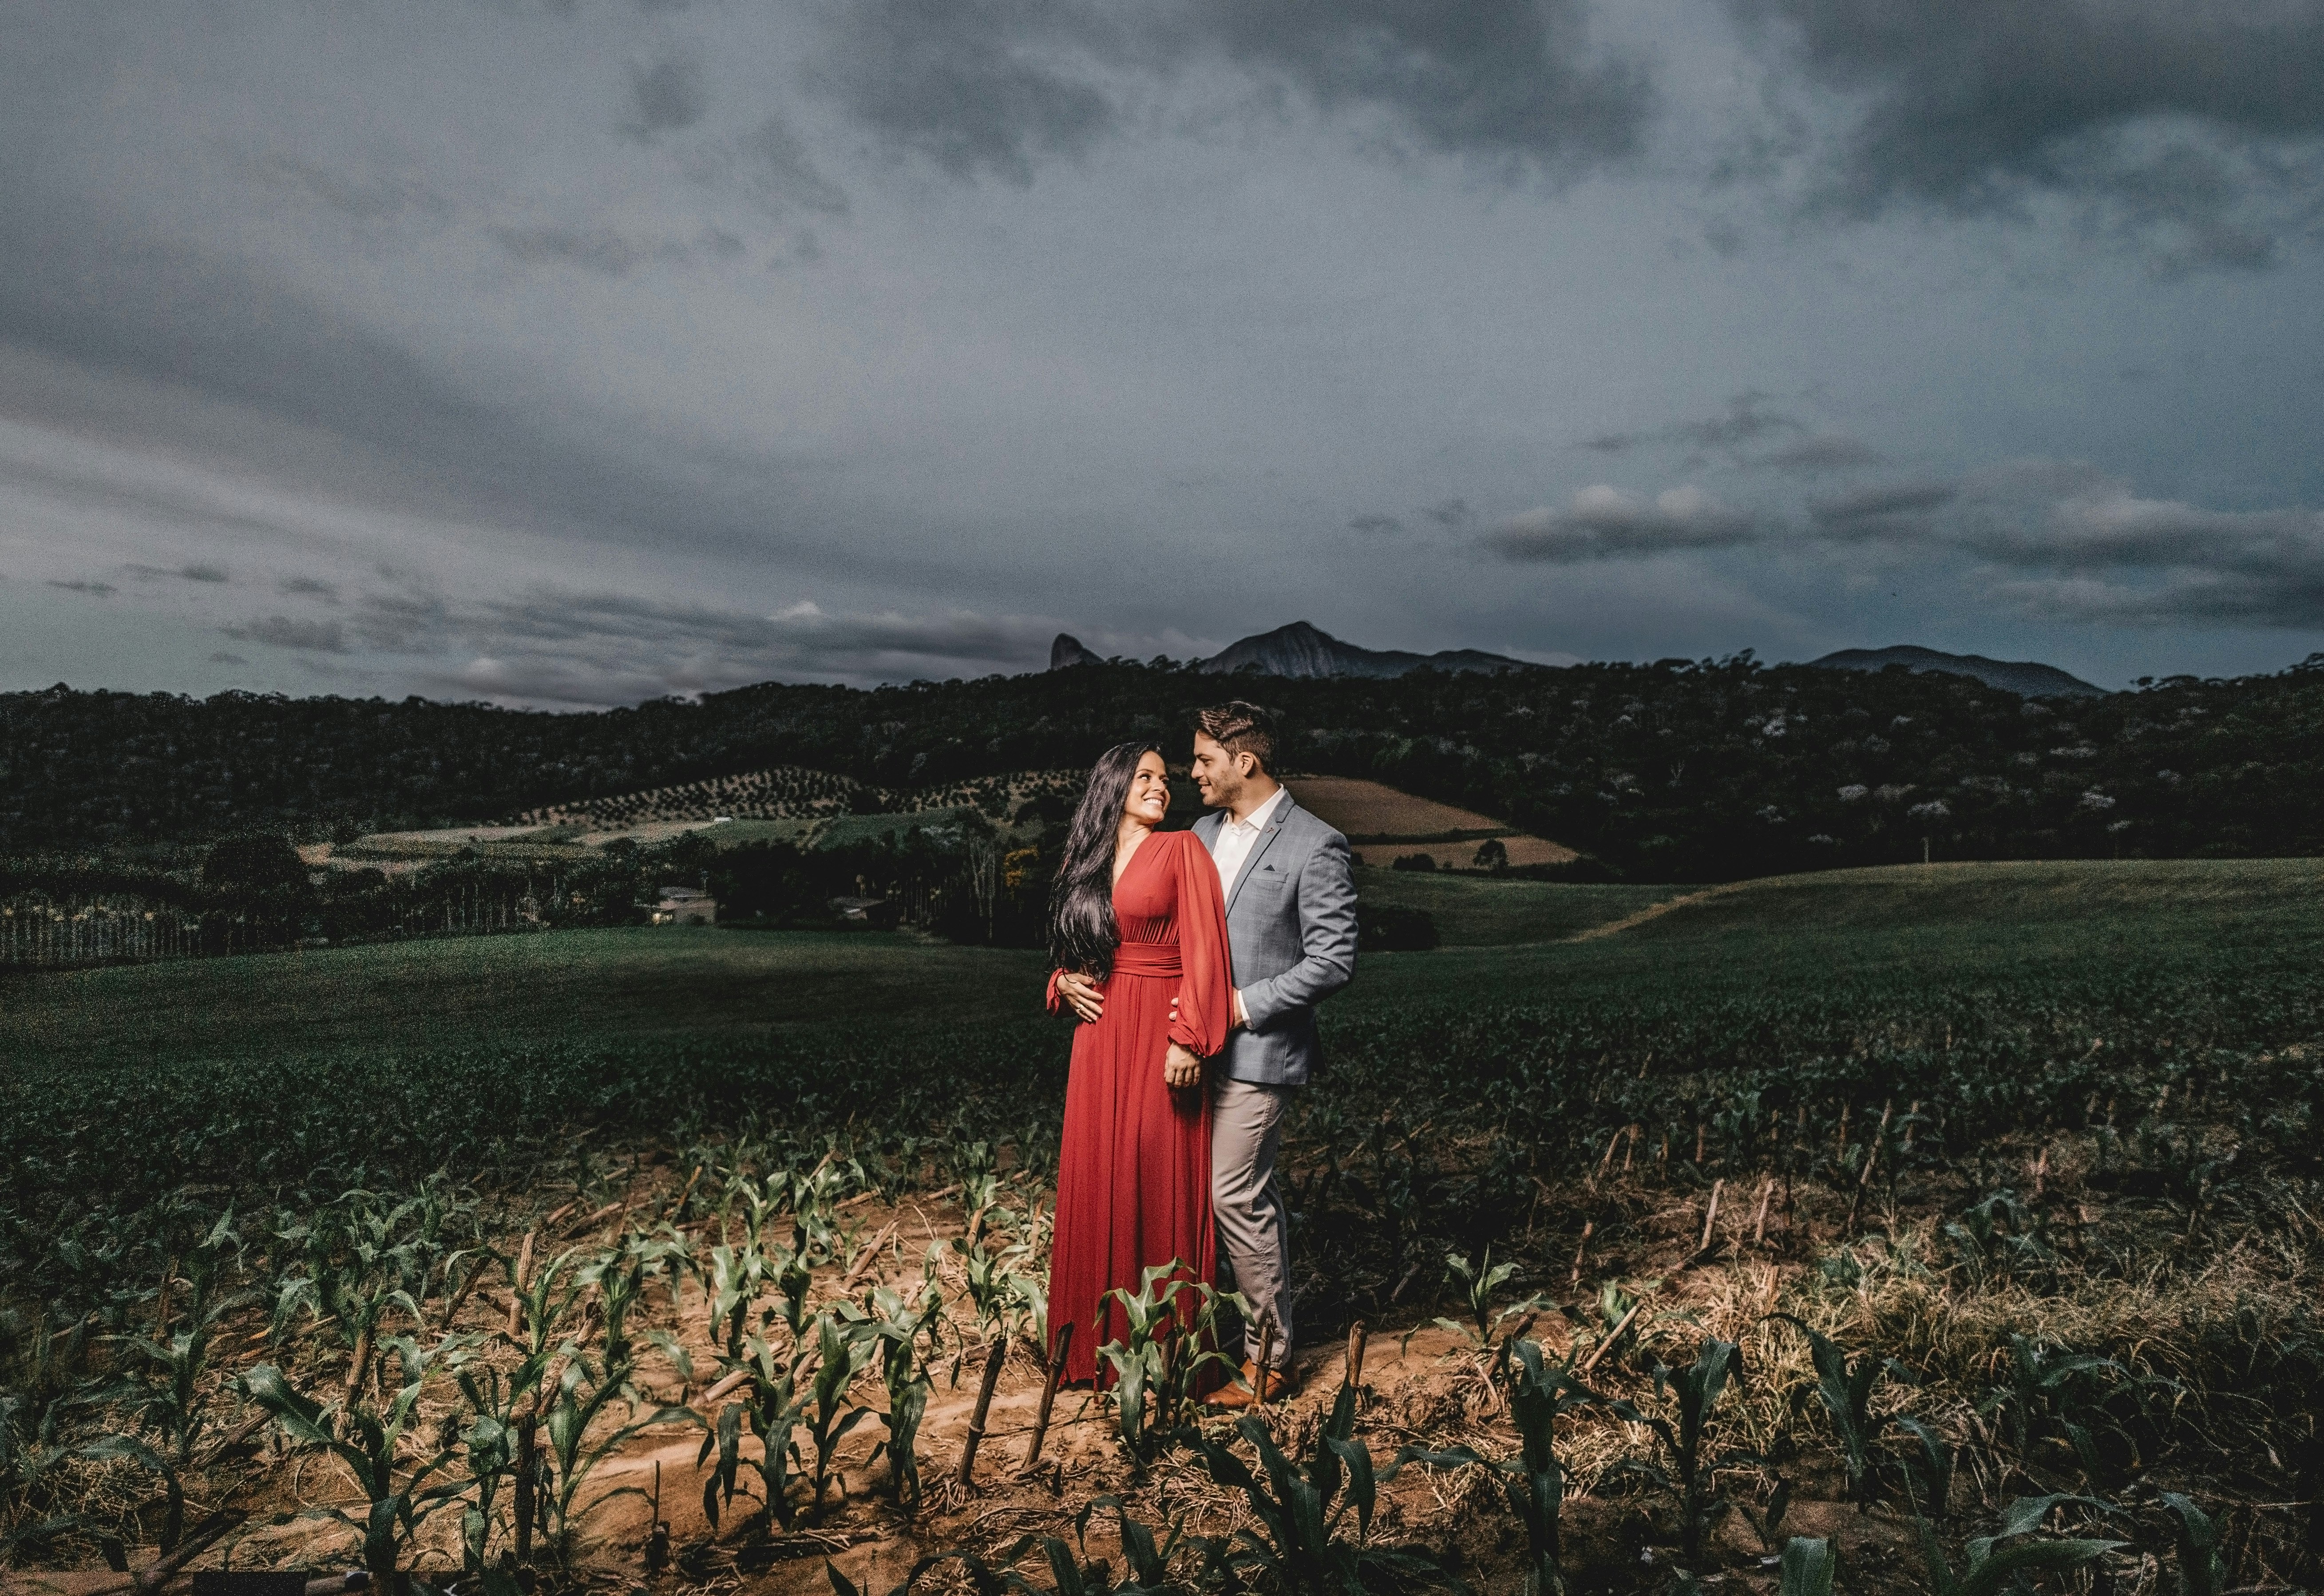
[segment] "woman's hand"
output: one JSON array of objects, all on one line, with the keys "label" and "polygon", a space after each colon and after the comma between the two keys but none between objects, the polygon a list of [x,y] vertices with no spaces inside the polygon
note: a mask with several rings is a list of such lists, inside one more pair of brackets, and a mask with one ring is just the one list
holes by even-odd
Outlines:
[{"label": "woman's hand", "polygon": [[1061,998],[1084,1023],[1095,1023],[1102,1018],[1104,998],[1102,990],[1085,975],[1076,972],[1063,971],[1056,977],[1056,989]]},{"label": "woman's hand", "polygon": [[1183,1089],[1199,1084],[1202,1077],[1203,1063],[1202,1058],[1182,1045],[1174,1041],[1168,1045],[1163,1071],[1166,1084],[1174,1089]]}]

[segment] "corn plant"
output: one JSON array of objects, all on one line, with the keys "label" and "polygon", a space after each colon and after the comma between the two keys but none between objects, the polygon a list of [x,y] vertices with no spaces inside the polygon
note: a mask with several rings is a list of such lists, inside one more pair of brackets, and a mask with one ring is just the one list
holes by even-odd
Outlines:
[{"label": "corn plant", "polygon": [[301,1272],[286,1276],[277,1287],[272,1329],[278,1341],[302,1308],[312,1321],[333,1326],[348,1356],[347,1382],[351,1396],[370,1375],[373,1356],[387,1311],[401,1307],[416,1324],[422,1315],[412,1287],[425,1283],[424,1246],[399,1232],[414,1210],[410,1203],[387,1208],[379,1194],[355,1187],[276,1232],[281,1247],[300,1257]]},{"label": "corn plant", "polygon": [[[1206,1584],[1214,1574],[1240,1582],[1259,1577],[1296,1596],[1347,1596],[1351,1593],[1432,1586],[1466,1591],[1467,1586],[1435,1560],[1408,1548],[1374,1546],[1368,1538],[1379,1483],[1395,1474],[1398,1464],[1376,1473],[1369,1451],[1353,1438],[1356,1392],[1345,1384],[1304,1469],[1286,1456],[1259,1417],[1246,1416],[1234,1427],[1258,1454],[1264,1478],[1257,1477],[1226,1444],[1191,1429],[1185,1438],[1213,1482],[1242,1492],[1257,1527],[1239,1529],[1230,1537],[1204,1537]],[[1339,1530],[1352,1510],[1356,1535],[1347,1539]]]},{"label": "corn plant", "polygon": [[[890,1460],[890,1478],[898,1502],[907,1507],[917,1506],[921,1495],[917,1454],[917,1434],[934,1385],[929,1370],[938,1354],[945,1324],[943,1298],[936,1287],[933,1268],[938,1249],[931,1245],[928,1272],[909,1299],[894,1287],[882,1284],[868,1294],[869,1310],[848,1304],[838,1309],[851,1337],[870,1344],[879,1361],[888,1400],[885,1420],[887,1435],[872,1456],[884,1451]],[[924,1337],[927,1351],[919,1350]]]},{"label": "corn plant", "polygon": [[1668,1394],[1675,1402],[1677,1424],[1624,1402],[1611,1405],[1620,1416],[1648,1427],[1663,1442],[1664,1460],[1632,1460],[1624,1466],[1650,1479],[1672,1494],[1679,1508],[1682,1555],[1690,1567],[1700,1562],[1703,1536],[1731,1504],[1712,1493],[1712,1481],[1720,1470],[1758,1459],[1748,1454],[1732,1453],[1713,1459],[1704,1451],[1707,1434],[1715,1408],[1730,1376],[1741,1376],[1741,1350],[1733,1342],[1705,1337],[1694,1362],[1683,1370],[1658,1363],[1653,1372],[1657,1395]]},{"label": "corn plant", "polygon": [[[1009,1588],[1029,1596],[1162,1596],[1169,1588],[1168,1561],[1183,1537],[1183,1527],[1174,1524],[1167,1541],[1157,1546],[1153,1529],[1130,1517],[1120,1498],[1109,1495],[1092,1499],[1076,1516],[1073,1547],[1058,1537],[1026,1536],[1000,1554],[1001,1578]],[[1085,1533],[1093,1514],[1108,1507],[1115,1512],[1126,1576],[1116,1582],[1106,1565],[1088,1559]],[[1038,1548],[1049,1565],[1053,1584],[1042,1587],[1010,1567]]]},{"label": "corn plant", "polygon": [[835,1315],[824,1315],[817,1321],[817,1365],[802,1423],[816,1453],[810,1482],[810,1509],[819,1515],[833,1459],[840,1441],[873,1411],[848,1401],[849,1389],[871,1361],[872,1348],[846,1338]]},{"label": "corn plant", "polygon": [[1794,1537],[1786,1544],[1780,1556],[1778,1596],[1832,1596],[1838,1564],[1837,1554],[1831,1542],[1825,1538]]},{"label": "corn plant", "polygon": [[1046,1320],[1047,1302],[1046,1288],[1038,1277],[1013,1267],[1023,1260],[1016,1251],[997,1251],[985,1246],[982,1239],[960,1238],[952,1243],[961,1260],[964,1289],[977,1312],[980,1327],[986,1337],[1008,1339],[1027,1324],[1038,1324]]},{"label": "corn plant", "polygon": [[411,1424],[422,1381],[410,1378],[382,1411],[375,1412],[354,1398],[347,1401],[344,1439],[327,1407],[298,1391],[272,1364],[259,1364],[242,1378],[244,1393],[272,1415],[286,1437],[295,1444],[324,1451],[339,1461],[363,1495],[367,1509],[360,1519],[336,1507],[316,1510],[356,1530],[362,1537],[364,1563],[376,1586],[392,1589],[399,1558],[424,1520],[461,1493],[456,1482],[423,1489],[426,1481],[450,1462],[451,1452],[444,1449],[399,1475],[399,1445]]},{"label": "corn plant", "polygon": [[591,1379],[585,1362],[576,1358],[565,1363],[556,1389],[547,1403],[543,1427],[549,1453],[541,1500],[552,1543],[560,1554],[571,1552],[580,1519],[589,1511],[619,1496],[645,1494],[634,1487],[622,1487],[580,1505],[578,1496],[590,1473],[622,1444],[646,1428],[667,1424],[700,1424],[700,1416],[685,1407],[666,1407],[610,1431],[591,1444],[588,1432],[607,1404],[626,1386],[626,1370],[608,1363],[598,1379]]},{"label": "corn plant", "polygon": [[129,1351],[160,1378],[128,1381],[115,1391],[127,1398],[139,1423],[152,1429],[170,1448],[172,1460],[180,1466],[189,1460],[205,1418],[205,1381],[214,1334],[220,1321],[252,1300],[247,1293],[209,1300],[208,1292],[198,1287],[185,1325],[159,1339],[139,1338],[129,1342]]},{"label": "corn plant", "polygon": [[789,1529],[797,1520],[797,1505],[791,1494],[792,1467],[799,1460],[791,1436],[805,1416],[805,1403],[796,1386],[799,1361],[795,1348],[781,1357],[764,1339],[752,1336],[737,1366],[748,1374],[743,1401],[726,1403],[709,1425],[697,1457],[697,1468],[715,1455],[717,1461],[704,1486],[703,1511],[714,1529],[736,1494],[742,1459],[742,1440],[745,1422],[761,1446],[752,1466],[760,1476],[761,1508],[754,1525],[761,1534],[770,1523]]},{"label": "corn plant", "polygon": [[1480,1466],[1499,1476],[1508,1502],[1526,1528],[1530,1558],[1522,1596],[1554,1596],[1564,1588],[1561,1566],[1561,1522],[1565,1477],[1554,1448],[1554,1421],[1563,1414],[1600,1402],[1573,1375],[1571,1361],[1556,1366],[1545,1364],[1536,1342],[1518,1339],[1509,1368],[1509,1408],[1523,1442],[1517,1459],[1489,1461],[1465,1446],[1435,1452],[1409,1446],[1397,1453],[1397,1467],[1414,1461],[1429,1467]]},{"label": "corn plant", "polygon": [[1921,1479],[1921,1488],[1912,1491],[1916,1512],[1923,1513],[1933,1524],[1942,1527],[1949,1507],[1955,1462],[1954,1449],[1929,1424],[1914,1416],[1902,1415],[1895,1422],[1918,1444],[1918,1455],[1906,1458],[1904,1471],[1908,1490],[1916,1473]]},{"label": "corn plant", "polygon": [[2056,1255],[2048,1235],[2046,1217],[2028,1210],[2013,1191],[2005,1189],[1988,1194],[1942,1227],[1941,1233],[1958,1263],[1970,1273],[1972,1284],[1981,1288],[1990,1281],[2009,1282],[2021,1268],[2040,1268],[2052,1263]]},{"label": "corn plant", "polygon": [[1994,1386],[1978,1405],[1979,1415],[2004,1414],[2011,1444],[2022,1462],[2030,1462],[2033,1445],[2053,1425],[2091,1480],[2103,1479],[2107,1465],[2096,1440],[2100,1428],[2110,1431],[2135,1448],[2135,1441],[2106,1409],[2102,1395],[2094,1388],[2101,1379],[2110,1380],[2136,1401],[2144,1385],[2154,1382],[2141,1381],[2115,1359],[2045,1348],[2020,1333],[2011,1332],[2006,1339],[2004,1382]]},{"label": "corn plant", "polygon": [[1860,1509],[1868,1507],[1878,1496],[1880,1466],[1886,1461],[1877,1444],[1888,1420],[1871,1412],[1871,1398],[1882,1373],[1898,1371],[1896,1363],[1868,1350],[1851,1360],[1843,1348],[1792,1315],[1768,1315],[1795,1327],[1807,1340],[1817,1379],[1817,1393],[1841,1443],[1849,1491]]},{"label": "corn plant", "polygon": [[498,1370],[478,1362],[473,1367],[456,1367],[455,1381],[468,1405],[467,1420],[459,1434],[467,1478],[462,1491],[461,1536],[464,1579],[475,1582],[487,1596],[513,1596],[517,1590],[513,1554],[494,1558],[492,1546],[501,1484],[513,1474],[516,1462],[517,1427],[514,1416],[517,1401],[538,1382],[538,1370],[521,1391]]},{"label": "corn plant", "polygon": [[[1539,1311],[1547,1300],[1539,1293],[1495,1311],[1493,1304],[1497,1293],[1517,1272],[1517,1265],[1506,1262],[1494,1264],[1488,1246],[1479,1265],[1473,1266],[1463,1253],[1448,1254],[1445,1259],[1447,1283],[1458,1283],[1466,1318],[1437,1317],[1435,1324],[1465,1341],[1480,1353],[1496,1354],[1497,1333],[1512,1321]],[[1505,1346],[1495,1358],[1497,1373],[1507,1354]]]},{"label": "corn plant", "polygon": [[2219,1528],[2216,1522],[2186,1495],[2163,1491],[2159,1498],[2173,1517],[2174,1539],[2179,1572],[2180,1596],[2222,1596],[2228,1585],[2228,1572],[2219,1548]]},{"label": "corn plant", "polygon": [[[1117,1304],[1123,1315],[1124,1334],[1099,1347],[1099,1354],[1114,1370],[1117,1432],[1134,1461],[1148,1462],[1157,1442],[1193,1413],[1204,1370],[1214,1365],[1231,1370],[1234,1362],[1213,1348],[1217,1307],[1222,1301],[1248,1313],[1240,1295],[1220,1293],[1206,1282],[1189,1279],[1187,1266],[1175,1260],[1144,1269],[1137,1290],[1116,1287],[1101,1301]],[[1181,1309],[1181,1296],[1192,1296],[1192,1309]],[[1147,1409],[1149,1396],[1154,1406],[1150,1418]]]},{"label": "corn plant", "polygon": [[1924,1518],[1918,1522],[1932,1596],[1998,1596],[2036,1572],[2061,1573],[2083,1566],[2122,1546],[2122,1542],[2074,1537],[2035,1538],[2052,1509],[2062,1501],[2103,1507],[2086,1499],[2054,1495],[2013,1500],[2004,1510],[1995,1535],[1969,1540],[1963,1548],[1964,1564],[1957,1573],[1946,1557],[1934,1527]]}]

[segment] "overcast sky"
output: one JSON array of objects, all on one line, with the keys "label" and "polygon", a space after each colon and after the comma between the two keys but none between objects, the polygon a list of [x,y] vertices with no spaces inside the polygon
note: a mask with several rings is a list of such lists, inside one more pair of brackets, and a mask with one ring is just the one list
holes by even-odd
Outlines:
[{"label": "overcast sky", "polygon": [[2052,661],[2112,687],[2142,674],[2275,669],[2324,646],[2324,0],[920,0],[34,5],[0,5],[0,685],[419,694],[576,707],[776,678],[888,681],[1037,667],[1060,628],[1102,652],[1185,657],[1296,618],[1372,647],[1494,649],[1554,661],[1918,644]]}]

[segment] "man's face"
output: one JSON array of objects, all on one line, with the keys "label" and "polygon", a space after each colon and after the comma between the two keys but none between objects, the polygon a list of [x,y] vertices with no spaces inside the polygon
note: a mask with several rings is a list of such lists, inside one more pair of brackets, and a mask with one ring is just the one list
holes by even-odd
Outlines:
[{"label": "man's face", "polygon": [[1192,777],[1206,807],[1217,808],[1230,807],[1242,793],[1250,756],[1231,754],[1213,738],[1197,731],[1193,743]]}]

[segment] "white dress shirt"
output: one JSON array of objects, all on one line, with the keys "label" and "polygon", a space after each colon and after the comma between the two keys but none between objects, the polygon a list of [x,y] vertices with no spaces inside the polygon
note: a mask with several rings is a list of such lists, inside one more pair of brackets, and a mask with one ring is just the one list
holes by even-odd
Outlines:
[{"label": "white dress shirt", "polygon": [[1221,879],[1222,894],[1231,896],[1235,883],[1263,829],[1288,795],[1281,787],[1242,821],[1229,816],[1221,827],[1213,844],[1213,856]]}]

